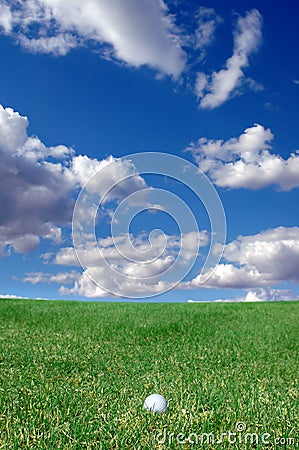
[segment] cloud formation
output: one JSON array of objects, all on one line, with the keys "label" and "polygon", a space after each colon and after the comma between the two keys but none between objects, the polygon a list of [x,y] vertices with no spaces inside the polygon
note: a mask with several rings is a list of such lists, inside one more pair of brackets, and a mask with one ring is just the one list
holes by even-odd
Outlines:
[{"label": "cloud formation", "polygon": [[[96,206],[83,202],[83,208],[78,213],[79,224],[86,222],[94,224],[97,203],[102,200],[100,213],[105,215],[108,223],[112,217],[110,209],[113,204],[118,204],[133,193],[142,192],[137,207],[161,210],[160,205],[154,205],[147,200],[146,193],[151,191],[131,160],[109,157],[104,160],[93,159],[83,155],[75,155],[73,149],[62,145],[46,147],[37,136],[28,136],[27,131],[29,120],[12,109],[0,106],[0,202],[2,206],[0,214],[1,246],[2,252],[8,254],[13,251],[23,253],[36,249],[42,239],[47,239],[60,246],[60,250],[54,252],[55,264],[63,266],[80,268],[75,250],[71,247],[61,247],[65,236],[69,236],[75,199],[83,186],[95,196]],[[27,274],[23,281],[33,284],[42,283],[61,283],[61,292],[94,297],[107,295],[106,291],[118,292],[119,277],[107,276],[107,267],[99,256],[99,248],[106,262],[123,276],[124,284],[120,292],[126,292],[127,296],[146,293],[150,295],[161,292],[161,284],[167,288],[167,282],[160,281],[160,275],[171,269],[179,254],[180,261],[175,270],[188,271],[188,263],[197,257],[198,243],[202,246],[207,245],[209,238],[207,232],[202,231],[198,233],[193,231],[179,235],[168,235],[165,248],[165,236],[160,233],[151,234],[151,241],[145,232],[136,235],[122,234],[94,239],[91,234],[83,237],[83,246],[80,250],[85,263],[83,273],[74,271],[52,274],[37,272]],[[49,253],[44,256],[45,263],[53,262],[53,256]],[[100,287],[93,283],[90,278],[100,280]],[[87,180],[91,177],[91,181],[86,185]]]},{"label": "cloud formation", "polygon": [[4,2],[0,9],[0,24],[5,34],[14,36],[25,49],[35,52],[51,53],[55,55],[64,55],[73,48],[81,45],[85,45],[92,41],[100,46],[103,57],[115,58],[132,66],[139,67],[145,64],[166,74],[177,78],[184,69],[186,57],[181,47],[179,36],[172,17],[168,12],[167,7],[163,0],[98,0],[26,0],[22,2],[14,0],[8,2]]},{"label": "cloud formation", "polygon": [[281,190],[288,191],[299,186],[299,152],[298,150],[291,154],[288,159],[284,159],[279,155],[270,152],[271,148],[270,142],[275,138],[270,129],[265,129],[261,124],[257,124],[245,130],[239,137],[230,139],[226,141],[209,139],[204,137],[199,139],[196,144],[192,144],[186,149],[192,153],[200,169],[209,176],[216,185],[220,187],[234,189],[245,188],[254,190],[263,188],[270,185],[275,185]]},{"label": "cloud formation", "polygon": [[[86,239],[83,258],[85,262],[85,270],[76,279],[72,287],[68,289],[63,283],[60,292],[64,294],[75,294],[93,298],[109,296],[109,292],[125,292],[127,296],[145,296],[154,295],[161,292],[161,287],[168,289],[167,281],[160,280],[160,275],[171,268],[179,254],[182,267],[194,258],[197,247],[196,242],[200,240],[200,247],[206,246],[209,242],[209,236],[205,230],[199,233],[191,232],[183,236],[167,235],[167,245],[164,249],[164,239],[161,234],[151,235],[150,243],[146,234],[141,233],[136,236],[130,235],[122,235],[111,237],[101,238],[95,243],[91,237]],[[46,255],[47,262],[52,262],[57,265],[77,268],[79,264],[76,253],[73,247],[63,247],[54,255]],[[47,276],[39,273],[25,281],[50,280]],[[110,270],[108,278],[105,261],[116,271],[115,277]],[[117,271],[124,275],[123,285],[119,286],[120,279],[117,275]],[[99,258],[99,248],[102,256]],[[165,250],[161,254],[161,247]],[[93,280],[101,282],[96,284]],[[170,288],[173,283],[168,283]]]},{"label": "cloud formation", "polygon": [[[41,237],[51,240],[57,244],[61,242],[61,229],[58,225],[64,225],[70,222],[72,213],[73,201],[69,194],[72,188],[65,175],[67,168],[67,159],[72,157],[74,151],[66,146],[46,147],[38,138],[27,136],[28,119],[9,108],[3,108],[0,104],[0,237],[0,250],[10,245],[17,252],[25,252],[35,249],[38,245]],[[52,161],[58,157],[62,159],[63,164]]]},{"label": "cloud formation", "polygon": [[255,8],[247,13],[245,17],[239,17],[234,35],[234,47],[232,56],[226,61],[225,68],[218,72],[214,72],[209,76],[202,72],[198,72],[195,88],[195,92],[200,101],[200,107],[204,109],[213,109],[221,105],[232,95],[236,88],[240,85],[241,81],[244,77],[244,70],[249,64],[249,58],[250,54],[256,51],[261,41],[262,33],[262,18],[259,12]]},{"label": "cloud formation", "polygon": [[[242,236],[226,245],[223,259],[206,283],[202,284],[201,276],[195,277],[190,281],[183,281],[178,287],[184,290],[195,290],[199,288],[236,289],[245,289],[249,291],[243,296],[232,300],[237,301],[291,300],[295,295],[291,292],[270,287],[286,281],[299,282],[299,227],[278,227],[273,229],[269,229],[255,235]],[[128,241],[124,236],[117,236],[118,251],[114,246],[111,238],[99,239],[98,244],[107,259],[119,270],[128,275],[126,286],[122,286],[121,290],[134,295],[140,293],[143,297],[145,292],[152,296],[160,292],[161,284],[157,283],[157,275],[170,267],[178,252],[178,236],[168,236],[172,244],[165,253],[152,264],[145,260],[137,262],[127,262],[123,266],[123,259],[120,253],[131,255],[127,245]],[[99,263],[98,250],[92,245],[86,247],[86,255],[88,259],[88,269],[74,278],[74,284],[68,288],[63,281],[60,290],[63,295],[74,294],[94,298],[107,296],[105,289],[114,291],[117,279],[110,278],[106,282],[103,290],[91,280],[100,276],[105,277],[105,266]],[[57,254],[46,258],[57,265],[72,267],[79,267],[75,251],[72,247],[60,248]],[[148,242],[143,234],[131,239],[135,248],[143,251],[147,249]],[[194,241],[194,236],[192,232],[192,236],[186,236],[185,245],[182,249],[186,261],[193,256],[190,243]],[[201,234],[202,246],[207,245],[208,239],[206,234]],[[159,249],[160,241],[155,239],[151,242],[154,248]],[[37,274],[39,279],[50,280],[41,274]],[[167,289],[167,282],[163,281],[163,288]],[[32,283],[36,280],[36,276],[32,276]]]},{"label": "cloud formation", "polygon": [[217,288],[248,289],[271,286],[284,281],[291,281],[298,284],[299,278],[299,227],[293,227],[289,228],[281,226],[273,229],[269,229],[255,235],[247,236],[240,236],[235,240],[225,246],[223,259],[225,260],[218,265],[214,273],[205,285],[201,285],[199,277],[194,278],[189,284],[192,289],[201,286],[207,288]]},{"label": "cloud formation", "polygon": [[24,277],[22,281],[25,282],[31,283],[31,284],[35,285],[39,283],[51,283],[66,284],[70,284],[74,282],[79,277],[80,273],[75,271],[70,271],[68,272],[60,272],[53,274],[50,273],[36,272],[27,273],[25,277]]},{"label": "cloud formation", "polygon": [[298,300],[298,296],[294,294],[291,290],[280,289],[264,288],[260,288],[260,289],[253,291],[248,291],[245,298],[245,301],[285,301]]},{"label": "cloud formation", "polygon": [[[73,149],[62,145],[47,147],[35,136],[28,136],[27,131],[29,123],[28,118],[9,108],[5,108],[0,104],[0,252],[13,250],[20,253],[25,253],[35,249],[39,244],[41,238],[50,240],[56,244],[62,244],[62,227],[71,225],[75,196],[91,175],[101,169],[106,168],[95,184],[89,187],[102,195],[113,183],[117,187],[111,191],[106,200],[120,199],[136,190],[144,188],[146,184],[142,177],[137,174],[134,166],[130,162],[111,157],[104,160],[91,159],[85,155],[75,155]],[[125,181],[119,183],[124,177],[128,177]]]},{"label": "cloud formation", "polygon": [[[12,109],[0,106],[0,224],[2,252],[14,251],[23,253],[36,249],[41,239],[47,239],[58,245],[63,244],[63,226],[70,227],[75,197],[88,178],[101,169],[101,174],[88,188],[102,196],[111,185],[115,185],[103,205],[109,219],[109,208],[112,201],[119,202],[131,193],[148,187],[131,162],[110,157],[104,160],[91,159],[85,155],[75,155],[73,149],[62,145],[46,147],[37,136],[27,136],[28,119]],[[161,283],[158,279],[159,275],[170,268],[179,252],[182,266],[194,257],[195,244],[199,239],[201,247],[208,244],[209,238],[205,231],[198,235],[191,232],[181,236],[169,235],[167,249],[160,254],[163,243],[159,234],[151,236],[151,253],[146,253],[150,245],[146,234],[114,236],[114,242],[110,236],[99,238],[96,243],[88,236],[83,250],[86,266],[83,274],[73,270],[80,267],[73,247],[62,247],[56,253],[44,255],[45,262],[72,268],[70,272],[60,272],[56,274],[30,273],[23,280],[34,284],[41,282],[61,284],[60,293],[96,297],[107,296],[106,290],[117,290],[118,278],[107,278],[104,264],[99,264],[98,247],[109,263],[124,275],[126,286],[122,287],[129,295],[138,293],[152,295],[161,292]],[[299,282],[299,228],[277,227],[252,236],[241,236],[225,246],[223,260],[206,284],[202,285],[199,278],[181,284],[181,288],[194,289],[200,287],[248,289],[255,292],[256,288],[265,288],[287,280],[294,282]],[[286,161],[270,152],[270,143],[273,138],[271,131],[258,124],[247,130],[239,137],[227,141],[200,139],[196,146],[190,146],[200,168],[211,176],[217,184],[222,186],[259,188],[270,183],[275,183],[285,190],[298,185],[298,157],[295,153]],[[104,289],[93,283],[90,278],[97,277],[105,280]],[[244,167],[241,178],[237,168],[241,163]],[[81,211],[85,219],[88,210]],[[143,198],[143,206],[150,207]],[[163,281],[163,287],[167,289],[167,281]],[[277,170],[266,170],[266,165]],[[124,264],[123,255],[128,259]]]},{"label": "cloud formation", "polygon": [[239,296],[234,298],[228,299],[219,299],[215,302],[254,302],[275,301],[287,301],[298,300],[298,296],[290,290],[280,289],[273,289],[269,287],[248,291],[244,296]]}]

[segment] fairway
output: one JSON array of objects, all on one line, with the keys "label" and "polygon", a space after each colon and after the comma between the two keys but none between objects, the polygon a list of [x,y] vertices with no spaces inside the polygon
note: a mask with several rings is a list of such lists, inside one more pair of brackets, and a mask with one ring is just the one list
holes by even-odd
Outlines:
[{"label": "fairway", "polygon": [[[129,449],[177,449],[202,448],[206,449],[247,448],[269,449],[276,448],[298,448],[299,442],[298,356],[299,330],[299,302],[253,303],[95,303],[27,300],[0,300],[0,449]],[[161,415],[146,412],[143,408],[144,399],[151,393],[159,393],[165,396],[170,404],[167,412]]]}]

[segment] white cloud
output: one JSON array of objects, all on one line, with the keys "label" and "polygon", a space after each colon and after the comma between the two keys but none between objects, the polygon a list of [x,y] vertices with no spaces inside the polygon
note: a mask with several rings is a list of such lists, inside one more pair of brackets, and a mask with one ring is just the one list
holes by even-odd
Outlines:
[{"label": "white cloud", "polygon": [[203,7],[201,6],[198,11],[197,15],[198,25],[196,32],[196,48],[202,49],[207,46],[210,45],[214,37],[215,32],[216,28],[223,20],[216,14],[214,9],[210,8]]},{"label": "white cloud", "polygon": [[244,266],[238,267],[231,264],[227,264],[219,263],[209,280],[204,284],[201,283],[201,276],[196,277],[190,282],[186,284],[186,287],[189,286],[194,289],[199,287],[208,288],[231,289],[245,289],[249,287],[263,286],[269,284],[272,280],[263,278],[256,268],[247,266],[245,268]]},{"label": "white cloud", "polygon": [[80,274],[79,272],[71,271],[69,272],[61,272],[54,274],[45,273],[41,272],[37,272],[27,273],[25,277],[24,277],[22,281],[30,283],[34,285],[40,283],[51,283],[66,284],[70,284],[72,283],[79,278]]},{"label": "white cloud", "polygon": [[[41,238],[50,240],[55,244],[59,244],[63,241],[61,226],[70,226],[72,217],[75,195],[92,174],[103,168],[99,177],[95,178],[95,185],[89,185],[98,193],[104,193],[106,189],[114,184],[116,185],[107,199],[120,199],[139,189],[146,187],[146,183],[136,170],[132,163],[111,157],[101,161],[80,155],[75,156],[73,149],[62,145],[46,147],[37,136],[27,136],[28,119],[12,109],[0,106],[0,251],[4,251],[8,247],[17,252],[24,253],[34,250],[39,244]],[[124,177],[128,177],[124,181],[120,182]]]},{"label": "white cloud", "polygon": [[299,227],[294,227],[290,228],[284,227],[265,230],[258,234],[250,236],[240,236],[235,240],[225,246],[224,253],[224,262],[218,265],[214,273],[208,281],[203,286],[200,282],[200,277],[196,277],[189,283],[189,287],[194,288],[198,287],[213,288],[250,289],[254,288],[270,286],[285,281],[291,281],[297,283],[299,280]]},{"label": "white cloud", "polygon": [[13,24],[13,17],[9,6],[7,6],[9,5],[4,3],[0,5],[0,26],[5,34],[7,34],[11,32]]},{"label": "white cloud", "polygon": [[89,298],[98,298],[107,297],[107,292],[95,284],[88,276],[84,271],[74,283],[73,287],[68,288],[63,285],[60,287],[59,292],[62,295],[76,295],[83,296]]},{"label": "white cloud", "polygon": [[155,283],[150,283],[141,281],[129,277],[128,276],[123,284],[116,283],[114,279],[107,280],[107,284],[105,281],[105,290],[92,281],[101,275],[105,278],[105,273],[101,274],[100,272],[100,268],[91,268],[87,271],[84,271],[76,282],[75,282],[73,287],[69,288],[62,286],[59,291],[61,295],[67,295],[71,294],[76,295],[80,295],[89,298],[94,298],[115,297],[113,293],[109,294],[109,290],[112,292],[120,292],[122,293],[121,297],[136,298],[140,297],[143,298],[159,294],[168,290],[171,289],[172,284],[168,282],[162,281]]},{"label": "white cloud", "polygon": [[287,191],[299,186],[299,152],[291,153],[290,157],[285,160],[279,154],[270,153],[271,146],[270,143],[274,137],[270,129],[265,129],[261,124],[256,124],[252,127],[248,128],[237,138],[232,138],[226,141],[220,140],[213,140],[205,138],[200,138],[196,144],[191,144],[187,150],[191,151],[200,169],[208,175],[217,186],[226,188],[239,189],[239,188],[258,189],[271,185],[276,185],[281,190]]},{"label": "white cloud", "polygon": [[265,278],[269,277],[274,281],[291,280],[295,282],[299,282],[299,227],[288,228],[284,227],[279,227],[274,229],[270,229],[253,236],[242,236],[237,239],[226,246],[224,252],[224,258],[231,262],[235,262],[247,267],[255,267],[260,274]]},{"label": "white cloud", "polygon": [[298,300],[298,295],[294,293],[294,292],[290,290],[278,289],[273,289],[269,287],[248,291],[245,295],[232,298],[228,299],[219,299],[215,302],[251,302],[272,301],[289,301]]},{"label": "white cloud", "polygon": [[58,225],[63,225],[70,222],[73,202],[69,195],[72,186],[68,182],[65,176],[65,168],[60,162],[56,164],[47,160],[48,156],[63,154],[66,159],[72,156],[73,150],[63,146],[46,148],[37,138],[31,138],[27,136],[28,119],[9,108],[3,108],[0,104],[0,204],[4,206],[0,210],[0,249],[11,245],[15,251],[23,253],[32,250],[38,246],[41,237],[57,242],[61,241],[61,231]]},{"label": "white cloud", "polygon": [[[207,231],[203,231],[198,234],[194,231],[181,236],[167,236],[167,245],[164,247],[164,237],[160,234],[151,235],[150,243],[147,235],[143,233],[136,236],[130,235],[121,235],[112,237],[100,238],[94,243],[93,236],[86,236],[85,248],[80,250],[80,259],[84,261],[85,270],[75,282],[72,288],[61,287],[63,293],[83,295],[87,297],[109,296],[109,292],[122,292],[124,296],[153,295],[159,293],[162,287],[166,288],[172,285],[166,281],[161,281],[160,276],[170,269],[178,256],[180,257],[180,268],[184,270],[184,265],[194,258],[198,240],[201,247],[208,245],[209,239]],[[78,266],[78,261],[75,251],[72,247],[66,247],[59,250],[51,261],[58,265],[71,266]],[[108,277],[106,263],[116,271],[109,271]],[[97,281],[96,285],[91,279]],[[123,275],[119,278],[118,273]]]},{"label": "white cloud", "polygon": [[299,84],[299,80],[295,79],[293,79],[293,83],[297,84],[298,86]]},{"label": "white cloud", "polygon": [[[196,7],[194,4],[194,10],[189,10],[182,5],[183,7],[180,9],[175,8],[177,13],[176,18],[180,32],[180,37],[182,45],[186,52],[188,59],[187,67],[190,74],[192,72],[191,67],[197,66],[205,60],[207,52],[207,48],[213,43],[215,36],[216,29],[223,21],[213,8],[209,8],[202,6]],[[171,1],[167,0],[167,4],[171,3]]]},{"label": "white cloud", "polygon": [[290,290],[279,289],[265,288],[261,288],[259,289],[254,291],[250,291],[246,293],[245,301],[285,301],[298,300],[298,296],[293,292]]},{"label": "white cloud", "polygon": [[[70,181],[74,182],[79,181],[82,188],[91,177],[87,187],[90,192],[104,196],[103,203],[116,199],[120,200],[125,196],[136,191],[148,187],[143,178],[138,174],[132,162],[128,160],[123,160],[115,158],[111,156],[104,160],[92,159],[85,155],[77,155],[72,160],[70,170],[68,174]],[[98,173],[98,176],[92,176]]]},{"label": "white cloud", "polygon": [[3,299],[27,299],[27,297],[18,296],[13,294],[1,294],[0,292],[0,298]]},{"label": "white cloud", "polygon": [[56,56],[63,56],[67,54],[71,49],[76,48],[79,44],[79,40],[69,33],[61,33],[60,35],[47,37],[29,38],[23,34],[19,38],[19,43],[27,50],[33,53],[50,53]]},{"label": "white cloud", "polygon": [[[145,64],[164,73],[177,78],[184,68],[186,58],[181,46],[178,32],[163,0],[99,0],[28,0],[21,2],[14,0],[4,4],[0,10],[0,23],[6,32],[11,34],[26,48],[35,52],[53,53],[57,55],[63,55],[76,46],[86,44],[90,41],[96,42],[102,49],[102,54],[105,58],[107,54],[107,46],[111,48],[108,52],[117,59],[133,66],[138,67]],[[33,36],[33,29],[37,30]]]},{"label": "white cloud", "polygon": [[2,151],[10,154],[14,153],[16,149],[20,148],[25,144],[27,137],[27,133],[26,131],[29,123],[27,117],[21,115],[17,112],[10,108],[4,108],[0,104],[0,147]]},{"label": "white cloud", "polygon": [[207,78],[204,86],[197,80],[204,80],[203,76],[200,72],[197,77],[195,92],[200,101],[200,107],[204,109],[213,109],[223,104],[232,94],[239,85],[244,75],[243,69],[249,65],[249,57],[258,47],[261,41],[261,37],[262,19],[260,13],[255,9],[248,12],[245,17],[238,18],[236,29],[234,35],[234,45],[233,54],[226,62],[226,67],[218,72],[213,72],[211,77]]},{"label": "white cloud", "polygon": [[[76,267],[80,267],[80,263],[79,262],[74,248],[72,247],[63,247],[56,253],[58,254],[50,254],[46,253],[43,258],[46,262],[53,262],[58,265]],[[53,259],[54,256],[54,260]]]}]

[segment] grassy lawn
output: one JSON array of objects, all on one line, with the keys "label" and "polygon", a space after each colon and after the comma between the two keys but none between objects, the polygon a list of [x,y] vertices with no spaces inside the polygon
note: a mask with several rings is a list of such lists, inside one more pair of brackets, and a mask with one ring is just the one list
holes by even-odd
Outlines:
[{"label": "grassy lawn", "polygon": [[[299,345],[299,302],[274,303],[204,304],[87,303],[52,301],[0,300],[0,449],[139,449],[218,449],[235,448],[244,449],[299,448],[298,351]],[[161,415],[146,412],[142,407],[146,396],[155,392],[163,394],[169,402],[169,411]],[[229,432],[237,434],[228,436],[220,434]],[[210,437],[202,433],[214,433]]]}]

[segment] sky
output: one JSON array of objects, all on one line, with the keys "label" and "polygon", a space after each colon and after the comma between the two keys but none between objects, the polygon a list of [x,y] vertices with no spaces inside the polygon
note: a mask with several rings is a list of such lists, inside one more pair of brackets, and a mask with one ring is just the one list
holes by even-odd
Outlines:
[{"label": "sky", "polygon": [[0,2],[0,296],[93,301],[119,300],[144,301],[263,301],[299,299],[299,149],[298,126],[299,75],[298,45],[299,33],[297,22],[299,7],[296,1],[262,1],[129,0],[11,0]]}]

